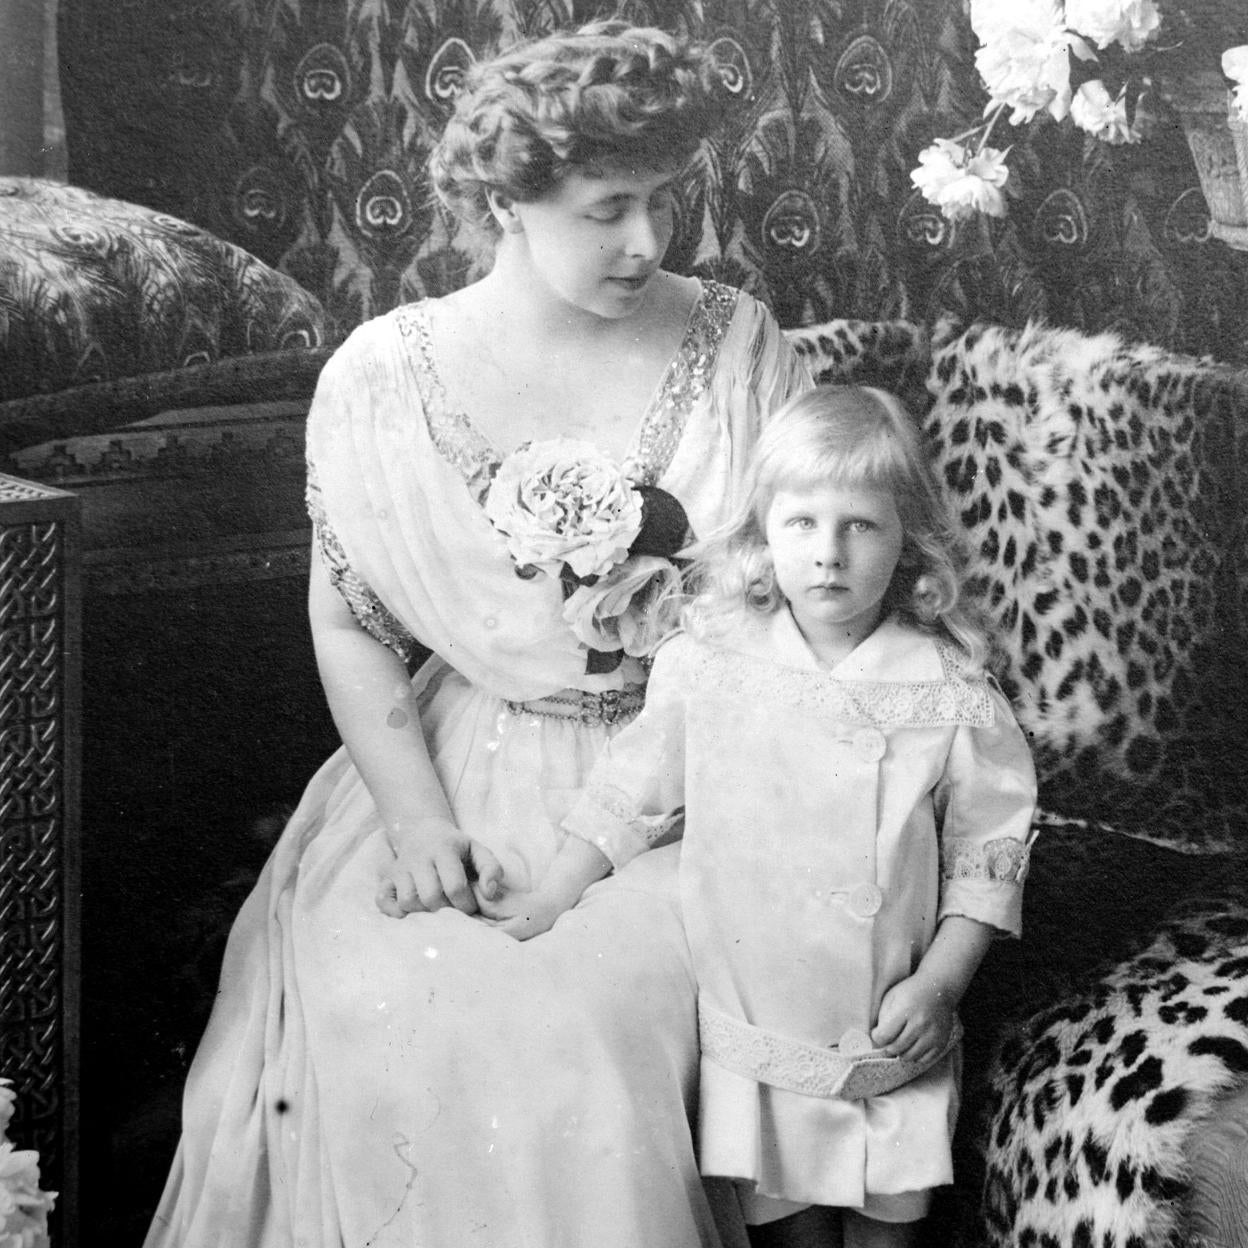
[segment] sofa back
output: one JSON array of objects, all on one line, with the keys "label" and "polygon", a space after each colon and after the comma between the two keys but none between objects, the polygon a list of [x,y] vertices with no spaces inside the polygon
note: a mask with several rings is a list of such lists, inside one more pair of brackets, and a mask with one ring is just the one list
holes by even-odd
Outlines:
[{"label": "sofa back", "polygon": [[[949,222],[911,186],[918,153],[936,135],[955,135],[982,119],[966,0],[897,0],[815,5],[692,2],[620,6],[634,19],[688,30],[708,44],[722,79],[721,126],[686,197],[668,266],[744,286],[770,303],[785,326],[837,317],[933,319],[939,310],[1013,325],[1035,315],[1089,329],[1121,324],[1135,337],[1231,358],[1248,358],[1241,305],[1248,260],[1210,237],[1208,213],[1180,126],[1163,114],[1147,144],[1096,145],[1042,113],[1031,125],[1010,128],[1012,192],[1008,220]],[[418,294],[442,294],[463,284],[476,257],[472,245],[431,206],[424,166],[468,65],[493,49],[617,6],[520,0],[323,3],[306,0],[77,0],[59,5],[59,51],[71,183],[186,218],[294,276],[325,305],[341,331]]]},{"label": "sofa back", "polygon": [[881,385],[902,395],[927,435],[937,477],[965,544],[970,582],[996,626],[1004,651],[1000,677],[1033,744],[1045,808],[1185,852],[1217,852],[1248,843],[1248,666],[1243,661],[1248,583],[1244,466],[1248,442],[1248,372],[1130,343],[1111,333],[1092,335],[1031,324],[1024,328],[939,326],[932,335],[907,322],[832,321],[789,333],[819,380]]},{"label": "sofa back", "polygon": [[[1052,328],[938,325],[934,332],[907,321],[836,320],[786,332],[819,380],[879,385],[898,392],[927,432],[939,481],[965,542],[970,575],[1004,643],[1000,676],[1034,745],[1045,807],[1058,814],[1187,851],[1220,851],[1248,841],[1247,699],[1248,533],[1244,510],[1248,423],[1248,373],[1120,339]],[[302,402],[248,406],[204,421],[204,413],[166,414],[125,430],[29,448],[16,456],[16,472],[82,492],[91,600],[123,606],[131,593],[184,594],[192,585],[210,593],[263,580],[298,604],[306,571],[307,521],[301,502]],[[312,677],[299,686],[308,721],[324,714]],[[296,606],[289,624],[303,639],[302,609]]]}]

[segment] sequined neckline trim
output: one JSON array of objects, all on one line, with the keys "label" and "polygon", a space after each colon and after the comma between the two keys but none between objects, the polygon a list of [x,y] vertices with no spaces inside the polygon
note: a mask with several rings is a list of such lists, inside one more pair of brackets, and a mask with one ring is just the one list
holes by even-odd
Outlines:
[{"label": "sequined neckline trim", "polygon": [[476,502],[482,502],[500,462],[490,441],[475,428],[465,413],[452,410],[437,366],[427,309],[424,301],[399,308],[395,314],[399,330],[414,352],[416,382],[430,437],[439,454],[459,472]]},{"label": "sequined neckline trim", "polygon": [[692,310],[683,341],[667,371],[655,400],[642,418],[636,438],[636,449],[627,456],[623,466],[630,477],[641,484],[656,485],[671,463],[693,406],[705,391],[714,372],[720,350],[739,298],[739,290],[715,282],[703,281],[700,296]]},{"label": "sequined neckline trim", "polygon": [[[735,288],[705,280],[690,312],[682,341],[634,435],[634,449],[626,456],[623,466],[628,476],[640,484],[655,485],[671,464],[692,408],[709,384],[740,294]],[[441,456],[460,473],[476,502],[482,502],[501,460],[497,450],[464,412],[453,409],[438,369],[427,305],[424,301],[396,309],[397,327],[414,354],[416,380],[430,437]]]}]

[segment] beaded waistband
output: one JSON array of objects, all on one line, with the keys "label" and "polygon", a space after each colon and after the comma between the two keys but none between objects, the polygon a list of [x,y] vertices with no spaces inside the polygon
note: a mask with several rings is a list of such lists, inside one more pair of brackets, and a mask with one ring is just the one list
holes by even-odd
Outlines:
[{"label": "beaded waistband", "polygon": [[525,702],[504,701],[508,711],[517,716],[532,715],[577,721],[585,725],[612,725],[626,722],[636,716],[644,706],[645,686],[629,686],[620,690],[610,690],[599,693],[575,690]]}]

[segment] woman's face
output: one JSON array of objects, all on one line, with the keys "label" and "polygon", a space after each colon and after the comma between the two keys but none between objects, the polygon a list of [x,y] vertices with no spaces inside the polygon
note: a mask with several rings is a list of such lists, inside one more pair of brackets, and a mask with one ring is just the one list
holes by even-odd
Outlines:
[{"label": "woman's face", "polygon": [[630,171],[604,168],[572,170],[546,197],[530,202],[511,201],[510,208],[519,227],[508,232],[523,247],[531,278],[566,305],[605,319],[623,319],[642,309],[649,286],[662,261],[674,229],[674,185],[678,169]]}]

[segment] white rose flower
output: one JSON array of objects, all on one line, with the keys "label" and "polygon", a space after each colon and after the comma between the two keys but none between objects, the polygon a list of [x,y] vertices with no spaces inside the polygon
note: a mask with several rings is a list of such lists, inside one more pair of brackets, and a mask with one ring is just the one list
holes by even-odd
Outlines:
[{"label": "white rose flower", "polygon": [[969,13],[972,27],[981,44],[988,42],[1002,30],[1008,28],[1012,23],[1011,14],[1014,10],[1010,7],[1002,4],[1000,0],[970,0]]},{"label": "white rose flower", "polygon": [[976,54],[976,66],[991,98],[990,109],[1001,103],[1011,108],[1010,122],[1017,125],[1031,120],[1038,111],[1045,108],[1059,121],[1067,114],[1071,97],[1069,56],[1071,51],[1085,60],[1095,56],[1083,41],[1065,27],[1061,4],[1049,0],[1039,3],[1034,1],[1024,9],[1011,8],[1009,21],[990,25],[990,35]]},{"label": "white rose flower", "polygon": [[492,483],[484,507],[489,520],[507,537],[508,550],[518,566],[535,566],[557,577],[565,563],[577,579],[601,575],[625,558],[642,525],[642,498],[617,465],[592,443],[560,438],[524,445],[503,461]]},{"label": "white rose flower", "polygon": [[[22,1204],[25,1197],[39,1194],[39,1176],[38,1153],[34,1150],[18,1150],[9,1140],[0,1144],[0,1201],[7,1195],[14,1203],[10,1208]],[[0,1203],[0,1210],[5,1207]]]},{"label": "white rose flower", "polygon": [[1060,0],[970,0],[969,14],[972,27],[981,44],[989,42],[998,35],[1013,28],[1030,29],[1047,27],[1054,23],[1063,24],[1063,5]]},{"label": "white rose flower", "polygon": [[49,1248],[46,1212],[41,1211],[34,1214],[19,1212],[0,1225],[0,1248]]},{"label": "white rose flower", "polygon": [[676,622],[663,612],[663,604],[676,601],[681,588],[680,572],[669,560],[660,556],[634,556],[612,569],[592,585],[582,585],[564,602],[563,615],[578,639],[592,649],[603,651],[623,650],[627,654],[638,657],[648,654]]},{"label": "white rose flower", "polygon": [[0,1079],[0,1248],[48,1248],[47,1217],[55,1203],[55,1193],[41,1191],[39,1187],[40,1178],[37,1150],[18,1150],[13,1143],[4,1138],[4,1133],[13,1111],[14,1095],[8,1079]]},{"label": "white rose flower", "polygon": [[1097,78],[1084,83],[1075,94],[1071,107],[1071,117],[1078,126],[1095,137],[1112,145],[1116,145],[1139,142],[1142,136],[1139,130],[1127,120],[1125,91],[1115,99],[1111,98],[1102,81]]},{"label": "white rose flower", "polygon": [[970,152],[959,142],[938,138],[933,144],[919,153],[919,167],[911,172],[911,180],[927,201],[937,206],[948,220],[963,220],[978,212],[1000,217],[1005,215],[1005,203],[1002,189],[1008,180],[1009,170],[1004,162],[1005,152],[986,147],[977,153]]},{"label": "white rose flower", "polygon": [[1237,84],[1233,89],[1233,106],[1241,122],[1248,123],[1248,45],[1239,45],[1222,52],[1221,65],[1224,74]]},{"label": "white rose flower", "polygon": [[1066,0],[1066,24],[1073,31],[1091,40],[1101,49],[1117,41],[1128,53],[1138,51],[1153,37],[1162,22],[1155,0]]}]

